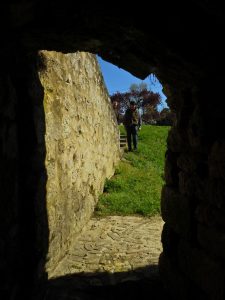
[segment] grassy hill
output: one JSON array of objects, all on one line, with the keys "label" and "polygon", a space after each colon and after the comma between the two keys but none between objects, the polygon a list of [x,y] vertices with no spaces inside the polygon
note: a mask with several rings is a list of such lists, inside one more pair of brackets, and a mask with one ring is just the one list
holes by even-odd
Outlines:
[{"label": "grassy hill", "polygon": [[[159,126],[143,125],[141,131],[139,131],[139,137],[138,152],[125,152],[124,156],[117,169],[113,177],[105,182],[104,192],[100,197],[96,209],[95,214],[99,216],[114,215],[133,215],[138,214],[146,216],[151,216],[160,213],[160,202],[161,190],[163,183],[164,164],[165,160],[166,142],[167,137],[170,127],[164,126]],[[121,125],[121,132],[124,133],[124,129]]]}]

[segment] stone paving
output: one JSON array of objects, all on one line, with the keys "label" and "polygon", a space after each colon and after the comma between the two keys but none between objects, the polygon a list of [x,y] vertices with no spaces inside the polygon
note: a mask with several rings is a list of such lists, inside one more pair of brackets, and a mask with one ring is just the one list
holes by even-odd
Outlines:
[{"label": "stone paving", "polygon": [[157,267],[159,254],[162,250],[161,241],[161,234],[163,222],[160,216],[150,218],[146,218],[134,216],[111,216],[104,218],[95,218],[91,219],[77,239],[75,244],[71,246],[70,251],[60,263],[51,275],[52,281],[56,280],[56,278],[74,278],[74,284],[81,288],[87,286],[96,286],[111,285],[132,280],[138,280],[142,278],[153,278],[157,273]]}]

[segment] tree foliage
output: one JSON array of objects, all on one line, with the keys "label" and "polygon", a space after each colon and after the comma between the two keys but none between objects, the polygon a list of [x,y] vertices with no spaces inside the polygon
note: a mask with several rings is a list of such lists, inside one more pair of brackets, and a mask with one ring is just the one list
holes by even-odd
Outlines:
[{"label": "tree foliage", "polygon": [[118,92],[115,93],[110,96],[112,102],[116,101],[120,104],[118,106],[119,114],[124,114],[124,113],[129,106],[130,101],[134,101],[140,110],[143,115],[146,114],[152,113],[153,111],[157,112],[157,106],[162,103],[161,102],[161,97],[159,93],[155,93],[147,89],[147,84],[143,83],[139,83],[141,84],[132,84],[130,87],[129,91],[127,92],[122,93]]}]

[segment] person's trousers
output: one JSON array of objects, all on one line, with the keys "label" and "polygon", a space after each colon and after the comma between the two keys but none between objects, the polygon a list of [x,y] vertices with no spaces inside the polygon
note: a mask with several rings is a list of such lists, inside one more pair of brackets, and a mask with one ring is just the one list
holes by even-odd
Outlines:
[{"label": "person's trousers", "polygon": [[128,150],[132,150],[132,143],[135,150],[136,149],[137,149],[138,138],[137,133],[137,126],[135,125],[130,125],[132,126],[127,126],[126,128],[127,136]]}]

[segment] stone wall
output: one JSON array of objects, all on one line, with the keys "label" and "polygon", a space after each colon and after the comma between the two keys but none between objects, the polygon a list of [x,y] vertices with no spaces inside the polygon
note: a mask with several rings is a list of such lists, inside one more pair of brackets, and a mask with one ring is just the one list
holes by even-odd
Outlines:
[{"label": "stone wall", "polygon": [[70,244],[91,216],[100,194],[103,190],[104,181],[113,175],[115,167],[119,159],[119,133],[114,112],[95,56],[89,53],[79,52],[72,54],[42,51],[39,55],[44,66],[39,73],[44,90],[44,104],[46,124],[46,132],[45,136],[46,146],[46,166],[48,178],[47,183],[47,207],[49,230],[49,248],[47,269],[51,272],[57,265],[59,261],[65,254]]},{"label": "stone wall", "polygon": [[44,162],[45,158],[43,99],[43,92],[36,69],[36,52],[42,49],[61,51],[65,53],[80,51],[86,51],[98,54],[105,59],[143,79],[151,72],[155,73],[166,88],[170,105],[177,113],[177,123],[169,133],[165,172],[166,182],[162,195],[162,214],[166,223],[162,237],[164,250],[160,260],[161,276],[170,291],[180,299],[224,299],[224,221],[225,217],[224,200],[224,122],[225,116],[223,87],[224,83],[224,48],[222,36],[224,35],[224,3],[218,0],[201,1],[203,0],[190,1],[180,5],[174,2],[156,1],[151,3],[151,12],[160,11],[160,23],[158,13],[151,13],[150,22],[156,26],[149,26],[149,10],[143,10],[143,6],[132,6],[118,9],[113,3],[110,8],[96,2],[88,3],[84,1],[77,2],[75,11],[72,1],[39,1],[30,0],[17,2],[5,1],[0,11],[2,24],[1,29],[0,108],[0,174],[1,178],[0,193],[1,207],[0,230],[0,268],[3,278],[0,283],[0,299],[30,299],[33,283],[37,283],[37,264],[41,275],[45,261],[45,255],[48,251],[48,227],[45,197],[46,173]]},{"label": "stone wall", "polygon": [[19,247],[18,238],[19,232],[18,199],[18,170],[17,166],[18,160],[18,142],[17,144],[18,133],[16,119],[16,96],[8,67],[8,66],[0,70],[0,154],[0,272],[5,275],[2,278],[0,286],[0,296],[2,299],[10,295],[9,286],[13,292],[16,289],[17,279],[15,275],[18,271],[19,267]]},{"label": "stone wall", "polygon": [[[161,275],[169,290],[179,299],[224,299],[225,295],[225,258],[224,254],[225,246],[225,168],[225,136],[223,128],[224,116],[224,104],[219,101],[223,96],[219,78],[213,83],[206,77],[204,83],[184,89],[179,92],[180,104],[176,106],[176,95],[172,93],[171,104],[175,106],[177,114],[177,123],[170,131],[168,139],[168,147],[165,170],[166,184],[163,189],[161,206],[162,214],[165,224],[162,236],[162,240],[164,251],[160,258],[160,265]],[[205,102],[209,97],[211,101]]]},{"label": "stone wall", "polygon": [[19,46],[18,48],[11,52],[10,61],[6,57],[2,57],[3,62],[1,66],[0,77],[0,163],[0,209],[1,213],[0,230],[0,268],[1,274],[4,274],[0,283],[0,299],[26,299],[31,296],[31,292],[34,287],[34,278],[44,278],[44,266],[48,245],[48,228],[46,214],[45,195],[46,175],[44,163],[45,153],[45,143],[44,139],[45,125],[45,121],[43,107],[43,90],[37,72],[37,52],[25,54]]}]

